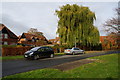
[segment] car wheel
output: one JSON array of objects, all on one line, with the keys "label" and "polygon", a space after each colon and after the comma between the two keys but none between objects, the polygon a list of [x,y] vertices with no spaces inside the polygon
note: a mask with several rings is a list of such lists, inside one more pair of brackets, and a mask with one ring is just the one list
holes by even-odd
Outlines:
[{"label": "car wheel", "polygon": [[75,52],[72,52],[72,55],[75,55]]},{"label": "car wheel", "polygon": [[38,54],[37,56],[36,54],[33,59],[36,60],[39,58]]},{"label": "car wheel", "polygon": [[85,52],[82,53],[85,54]]},{"label": "car wheel", "polygon": [[54,54],[52,54],[51,53],[50,58],[53,58],[54,56]]}]

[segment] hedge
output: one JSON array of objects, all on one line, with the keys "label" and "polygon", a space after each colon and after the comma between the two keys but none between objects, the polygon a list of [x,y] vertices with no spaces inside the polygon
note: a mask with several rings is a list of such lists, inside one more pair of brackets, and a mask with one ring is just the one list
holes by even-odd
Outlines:
[{"label": "hedge", "polygon": [[3,47],[2,50],[2,56],[11,56],[22,55],[32,47]]},{"label": "hedge", "polygon": [[[31,49],[33,47],[2,47],[2,56],[11,56],[22,55],[27,51]],[[64,52],[64,48],[55,48],[54,46],[53,51],[54,49],[54,53]]]}]

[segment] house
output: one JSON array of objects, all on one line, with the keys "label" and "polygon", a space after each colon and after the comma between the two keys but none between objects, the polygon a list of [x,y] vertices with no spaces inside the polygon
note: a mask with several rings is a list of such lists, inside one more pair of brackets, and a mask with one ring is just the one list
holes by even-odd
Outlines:
[{"label": "house", "polygon": [[55,39],[50,39],[49,42],[51,42],[53,44],[60,44],[60,37],[56,37]]},{"label": "house", "polygon": [[43,33],[39,32],[37,33],[42,33],[38,35],[29,33],[23,33],[20,37],[19,35],[19,39],[18,43],[21,44],[30,45],[39,46],[48,44],[48,42],[46,38],[44,37]]},{"label": "house", "polygon": [[[120,42],[119,44],[117,40],[119,40],[120,40],[120,39],[120,38],[115,36],[116,35],[112,35],[110,36],[100,36],[100,43],[102,44],[102,48],[105,49],[115,49],[119,48]],[[119,38],[119,39],[118,39],[118,38]]]},{"label": "house", "polygon": [[3,24],[0,24],[0,45],[16,45],[18,41],[18,37],[9,29]]},{"label": "house", "polygon": [[[120,47],[120,37],[116,37],[115,35],[110,35],[112,36],[100,36],[100,43],[102,44],[102,48],[105,49],[119,49]],[[48,41],[55,45],[56,44],[60,44],[60,38],[58,37],[54,38],[56,39],[51,39]],[[120,35],[119,34],[119,36],[120,36]],[[116,43],[116,41],[117,41],[117,42]]]}]

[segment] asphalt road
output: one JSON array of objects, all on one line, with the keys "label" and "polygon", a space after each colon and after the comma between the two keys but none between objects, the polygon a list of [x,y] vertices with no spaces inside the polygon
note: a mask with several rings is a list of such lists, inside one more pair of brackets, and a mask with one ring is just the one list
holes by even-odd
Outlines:
[{"label": "asphalt road", "polygon": [[6,76],[18,73],[25,72],[32,70],[38,69],[47,68],[57,65],[64,63],[78,60],[83,59],[90,57],[109,54],[116,53],[118,53],[119,52],[120,54],[120,51],[108,51],[110,52],[98,53],[83,54],[77,55],[70,55],[56,56],[53,58],[47,58],[36,60],[28,60],[24,59],[16,60],[2,61],[2,75],[3,77]]}]

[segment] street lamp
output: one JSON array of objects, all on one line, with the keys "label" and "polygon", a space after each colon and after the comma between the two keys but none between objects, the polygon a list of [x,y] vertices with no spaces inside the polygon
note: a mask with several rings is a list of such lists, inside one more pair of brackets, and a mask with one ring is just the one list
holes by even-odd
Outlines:
[{"label": "street lamp", "polygon": [[75,38],[75,48],[76,46],[76,36]]}]

